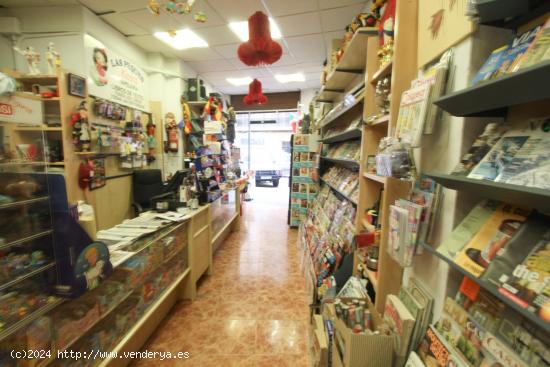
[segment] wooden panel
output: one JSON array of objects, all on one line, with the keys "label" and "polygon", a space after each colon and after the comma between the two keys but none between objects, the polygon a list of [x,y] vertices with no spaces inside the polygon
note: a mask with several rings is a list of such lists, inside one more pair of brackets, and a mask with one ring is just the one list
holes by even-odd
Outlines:
[{"label": "wooden panel", "polygon": [[131,209],[132,197],[132,176],[125,177],[108,180],[105,186],[99,189],[90,192],[90,201],[94,207],[95,211],[98,230],[107,229],[121,223],[125,219],[130,218],[134,215]]},{"label": "wooden panel", "polygon": [[[437,0],[435,1],[419,1],[418,18],[418,56],[417,61],[419,67],[423,66],[468,36],[475,30],[475,26],[465,14],[468,0],[457,0],[453,1],[445,0]],[[438,32],[434,31],[437,27],[437,17],[442,16]],[[408,18],[417,18],[410,13],[405,15]],[[403,0],[399,0],[398,3],[403,3]]]},{"label": "wooden panel", "polygon": [[300,100],[300,92],[287,92],[285,93],[266,93],[265,95],[269,100],[267,104],[263,105],[253,105],[251,106],[245,105],[243,101],[244,95],[231,95],[231,103],[235,110],[236,111],[246,111],[267,110],[290,109],[296,109],[297,105]]},{"label": "wooden panel", "polygon": [[195,235],[206,226],[208,225],[210,220],[209,217],[209,211],[205,209],[198,212],[193,216],[192,223],[192,234]]},{"label": "wooden panel", "polygon": [[210,234],[209,227],[207,226],[194,235],[191,246],[193,247],[192,254],[193,252],[192,265],[193,280],[196,282],[210,266],[211,262],[211,253]]}]

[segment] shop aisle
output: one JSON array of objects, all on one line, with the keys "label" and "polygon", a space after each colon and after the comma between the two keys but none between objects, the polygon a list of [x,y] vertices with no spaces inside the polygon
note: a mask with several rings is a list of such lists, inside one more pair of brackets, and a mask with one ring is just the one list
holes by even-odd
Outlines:
[{"label": "shop aisle", "polygon": [[141,360],[134,363],[132,367],[153,366],[195,366],[199,367],[220,366],[258,367],[265,366],[283,367],[288,366],[297,367],[308,366],[308,304],[296,243],[297,230],[288,230],[286,222],[287,214],[288,188],[287,181],[282,181],[279,187],[251,187],[252,201],[245,203],[240,232],[232,233],[214,257],[214,273],[210,276],[205,276],[198,290],[198,298],[192,303],[182,303],[177,305],[144,347],[150,351],[190,352],[190,359],[177,361]]}]

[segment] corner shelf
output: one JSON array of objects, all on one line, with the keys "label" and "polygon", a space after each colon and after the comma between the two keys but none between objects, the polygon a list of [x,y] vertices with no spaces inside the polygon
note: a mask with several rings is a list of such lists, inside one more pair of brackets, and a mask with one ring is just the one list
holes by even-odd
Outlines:
[{"label": "corner shelf", "polygon": [[357,202],[352,199],[347,195],[343,193],[331,184],[328,182],[322,179],[319,180],[324,183],[329,187],[336,193],[351,203],[356,206],[358,205]]},{"label": "corner shelf", "polygon": [[347,167],[355,168],[359,168],[359,162],[352,160],[348,159],[336,158],[325,157],[323,156],[320,158],[326,161],[338,164]]},{"label": "corner shelf", "polygon": [[385,65],[377,70],[373,75],[370,81],[371,84],[376,85],[377,82],[381,80],[387,76],[391,75],[393,66],[393,60],[391,60]]},{"label": "corner shelf", "polygon": [[322,139],[321,142],[326,144],[333,143],[341,142],[349,140],[358,139],[362,137],[362,133],[361,129],[357,128],[353,128],[355,129],[348,130],[338,134]]},{"label": "corner shelf", "polygon": [[364,173],[363,175],[365,178],[382,184],[385,185],[387,181],[387,177],[376,175],[378,174],[368,173]]},{"label": "corner shelf", "polygon": [[428,252],[445,262],[452,268],[456,270],[476,283],[482,288],[490,292],[494,296],[524,317],[532,322],[546,332],[550,332],[550,323],[542,322],[540,318],[535,314],[523,308],[507,297],[501,294],[496,286],[489,282],[473,275],[450,259],[440,253],[430,245],[420,242],[419,245]]},{"label": "corner shelf", "polygon": [[460,176],[432,173],[425,174],[430,177],[443,186],[450,189],[464,191],[473,192],[477,195],[487,198],[506,202],[512,204],[538,209],[546,212],[550,206],[550,190],[545,190],[539,188],[508,184],[484,180],[478,180]]},{"label": "corner shelf", "polygon": [[508,107],[526,103],[550,99],[550,91],[547,87],[550,83],[550,60],[540,64],[475,85],[439,98],[434,101],[436,105],[454,116],[463,117],[504,117],[507,113]]}]

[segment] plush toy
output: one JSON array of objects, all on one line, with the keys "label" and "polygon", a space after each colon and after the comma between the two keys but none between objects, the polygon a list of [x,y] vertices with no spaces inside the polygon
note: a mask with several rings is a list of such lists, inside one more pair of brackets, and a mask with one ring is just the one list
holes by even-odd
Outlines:
[{"label": "plush toy", "polygon": [[177,153],[179,149],[178,139],[177,132],[177,126],[174,114],[169,111],[165,116],[165,127],[167,135],[167,140],[165,148],[165,152],[172,152]]}]

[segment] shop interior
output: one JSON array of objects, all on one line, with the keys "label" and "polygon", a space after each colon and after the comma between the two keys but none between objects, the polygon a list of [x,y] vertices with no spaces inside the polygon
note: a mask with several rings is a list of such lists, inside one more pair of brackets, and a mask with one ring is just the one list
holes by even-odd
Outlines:
[{"label": "shop interior", "polygon": [[0,367],[248,366],[308,367],[550,367],[550,103],[550,19],[550,1],[543,0],[0,0]]}]

